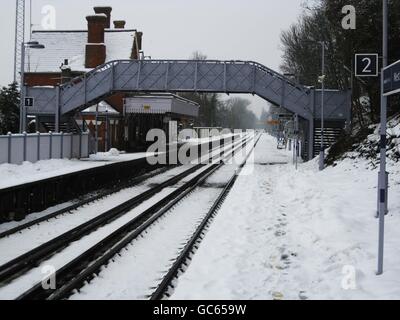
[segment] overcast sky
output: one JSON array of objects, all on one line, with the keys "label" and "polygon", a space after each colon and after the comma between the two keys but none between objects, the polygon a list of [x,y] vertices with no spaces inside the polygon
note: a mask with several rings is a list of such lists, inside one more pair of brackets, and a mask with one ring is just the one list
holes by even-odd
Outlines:
[{"label": "overcast sky", "polygon": [[[212,59],[245,60],[252,60],[261,63],[279,72],[282,53],[280,49],[280,32],[294,23],[301,12],[300,4],[301,0],[149,0],[142,1],[116,0],[101,1],[82,0],[33,0],[33,19],[34,29],[40,29],[43,16],[41,12],[44,5],[53,5],[56,10],[56,29],[87,29],[85,16],[93,13],[92,7],[96,5],[108,5],[113,7],[112,20],[123,19],[127,21],[127,28],[135,28],[144,32],[144,40],[143,47],[146,55],[151,55],[153,59],[185,59],[190,57],[194,51],[200,51]],[[5,85],[11,82],[13,77],[13,60],[15,17],[15,0],[10,0],[2,1],[2,10],[0,22],[0,39],[2,39],[2,49],[0,53],[0,85]],[[267,103],[260,99],[249,97],[253,104],[252,109],[258,113]]]}]

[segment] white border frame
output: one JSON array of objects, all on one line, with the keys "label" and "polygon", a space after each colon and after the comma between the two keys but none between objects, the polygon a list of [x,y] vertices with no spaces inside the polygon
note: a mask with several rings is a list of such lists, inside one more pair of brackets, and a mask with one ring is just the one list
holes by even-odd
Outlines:
[{"label": "white border frame", "polygon": [[[382,75],[383,75],[385,71],[395,66],[396,65],[400,64],[400,59],[399,61],[395,62],[388,66],[382,69]],[[383,96],[387,97],[397,93],[400,93],[400,88],[398,89],[396,89],[392,91],[385,93],[383,93]]]},{"label": "white border frame", "polygon": [[[355,64],[354,62],[355,68],[355,76],[360,78],[361,77],[378,77],[379,75],[379,54],[375,53],[357,53],[359,54],[355,54]],[[360,56],[375,56],[376,58],[376,74],[364,75],[360,75],[358,74],[357,61],[357,57]]]}]

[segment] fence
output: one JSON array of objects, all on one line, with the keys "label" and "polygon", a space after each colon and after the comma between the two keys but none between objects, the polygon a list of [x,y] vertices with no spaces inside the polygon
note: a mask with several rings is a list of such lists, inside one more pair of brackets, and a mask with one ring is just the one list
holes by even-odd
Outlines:
[{"label": "fence", "polygon": [[90,138],[89,133],[76,134],[68,133],[50,133],[52,132],[43,134],[39,133],[31,134],[11,134],[0,136],[0,164],[6,163],[13,164],[22,164],[25,160],[33,163],[42,160],[71,158],[85,158],[89,157],[90,151]]}]

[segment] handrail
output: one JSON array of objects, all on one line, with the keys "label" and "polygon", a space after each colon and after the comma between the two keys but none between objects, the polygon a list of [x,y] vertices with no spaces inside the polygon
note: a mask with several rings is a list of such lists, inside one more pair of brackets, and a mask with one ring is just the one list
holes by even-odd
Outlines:
[{"label": "handrail", "polygon": [[[270,74],[274,76],[292,86],[308,94],[310,90],[306,87],[295,83],[283,75],[259,63],[254,61],[230,60],[192,60],[172,59],[164,60],[166,59],[144,60],[113,60],[105,63],[93,69],[86,74],[86,78],[90,78],[94,74],[108,69],[114,65],[122,63],[144,62],[147,63],[161,63],[165,64],[172,63],[191,63],[214,64],[241,64],[254,66],[261,70]],[[61,89],[71,86],[76,81],[81,80],[84,76],[79,76],[70,80],[70,82],[60,85]]]}]

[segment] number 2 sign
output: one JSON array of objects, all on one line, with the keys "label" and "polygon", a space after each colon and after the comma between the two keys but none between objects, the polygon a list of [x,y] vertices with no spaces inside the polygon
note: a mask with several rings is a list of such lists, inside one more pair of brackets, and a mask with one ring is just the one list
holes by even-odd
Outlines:
[{"label": "number 2 sign", "polygon": [[355,57],[355,75],[358,77],[377,77],[378,75],[378,59],[379,55],[377,54],[356,54]]}]

